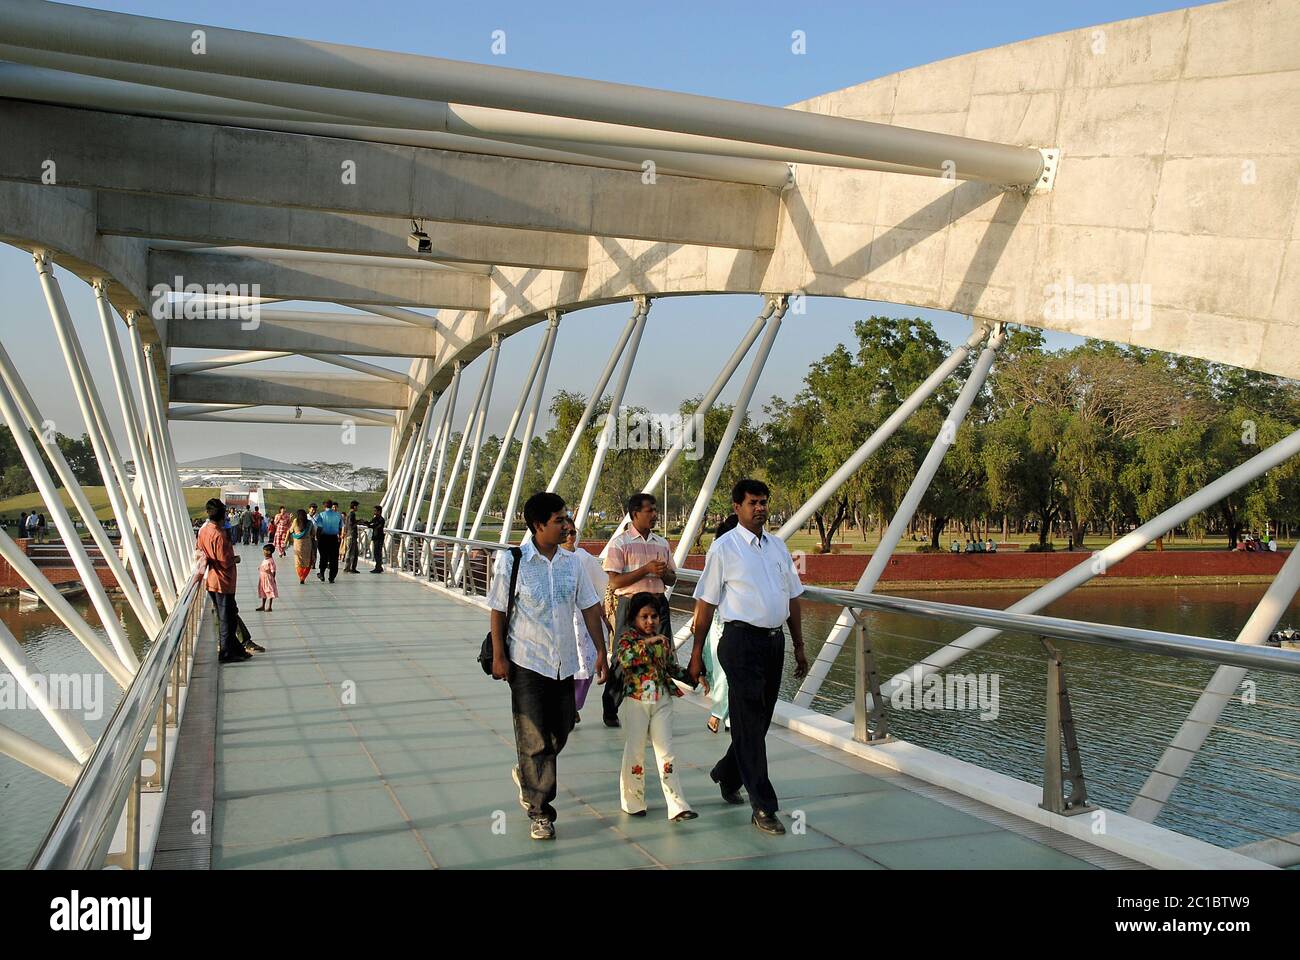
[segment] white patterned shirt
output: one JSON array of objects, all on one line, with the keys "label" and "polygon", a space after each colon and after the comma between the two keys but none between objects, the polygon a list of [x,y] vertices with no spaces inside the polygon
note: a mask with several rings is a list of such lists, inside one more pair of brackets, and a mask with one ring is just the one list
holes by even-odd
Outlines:
[{"label": "white patterned shirt", "polygon": [[[547,561],[530,539],[521,545],[520,569],[512,618],[507,627],[507,647],[510,660],[517,665],[546,677],[564,679],[579,671],[578,653],[574,625],[576,612],[601,603],[579,558],[558,546],[552,559]],[[513,556],[504,550],[499,556],[492,584],[487,598],[490,609],[507,612]]]},{"label": "white patterned shirt", "polygon": [[802,593],[804,589],[785,543],[779,538],[763,531],[761,539],[739,524],[716,540],[707,551],[704,569],[693,596],[715,606],[723,622],[739,621],[761,628],[780,628],[789,617],[789,601]]}]

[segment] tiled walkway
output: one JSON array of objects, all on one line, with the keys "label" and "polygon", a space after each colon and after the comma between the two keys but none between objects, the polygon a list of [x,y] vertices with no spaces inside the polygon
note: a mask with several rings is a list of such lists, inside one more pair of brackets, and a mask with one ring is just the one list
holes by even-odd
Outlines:
[{"label": "tiled walkway", "polygon": [[395,575],[341,574],[337,584],[297,583],[289,558],[279,561],[281,597],[272,614],[256,613],[255,574],[260,554],[241,546],[240,613],[269,652],[220,669],[212,866],[218,868],[431,868],[910,868],[1090,868],[1085,862],[888,782],[857,759],[828,756],[828,749],[774,727],[768,750],[786,824],[806,828],[779,838],[762,835],[749,824],[749,808],[724,805],[706,772],[723,750],[726,734],[709,734],[700,708],[680,700],[675,708],[675,746],[684,789],[701,818],[680,824],[668,823],[657,779],[648,777],[649,817],[633,819],[619,810],[617,784],[622,745],[621,732],[603,727],[595,688],[559,762],[557,841],[532,841],[509,772],[514,761],[508,688],[484,676],[474,659],[488,620],[483,612]]}]

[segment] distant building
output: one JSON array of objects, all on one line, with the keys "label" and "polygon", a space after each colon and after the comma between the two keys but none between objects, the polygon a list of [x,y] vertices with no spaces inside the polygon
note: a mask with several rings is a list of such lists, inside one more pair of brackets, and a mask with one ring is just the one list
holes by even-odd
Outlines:
[{"label": "distant building", "polygon": [[185,487],[215,487],[222,488],[307,490],[341,490],[336,478],[327,477],[316,468],[278,461],[245,453],[233,453],[185,462],[178,465],[180,484]]}]

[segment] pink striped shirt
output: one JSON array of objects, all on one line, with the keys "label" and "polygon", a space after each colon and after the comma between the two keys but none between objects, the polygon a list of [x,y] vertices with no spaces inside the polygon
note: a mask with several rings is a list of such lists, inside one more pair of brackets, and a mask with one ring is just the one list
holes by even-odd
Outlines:
[{"label": "pink striped shirt", "polygon": [[[676,571],[672,553],[666,540],[652,532],[644,539],[634,526],[629,525],[625,531],[611,541],[604,560],[603,569],[609,573],[620,574],[632,572],[653,560],[661,560],[666,563],[668,571]],[[660,577],[648,575],[631,585],[615,590],[618,596],[628,596],[641,592],[663,594],[667,588]]]}]

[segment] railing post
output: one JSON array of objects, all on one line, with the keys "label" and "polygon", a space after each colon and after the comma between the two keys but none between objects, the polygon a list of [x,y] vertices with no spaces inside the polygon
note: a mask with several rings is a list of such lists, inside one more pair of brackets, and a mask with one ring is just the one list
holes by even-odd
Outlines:
[{"label": "railing post", "polygon": [[888,723],[880,690],[879,673],[867,634],[867,618],[863,611],[853,610],[856,673],[854,689],[854,740],[867,744],[875,744],[892,741],[888,731]]},{"label": "railing post", "polygon": [[140,837],[140,805],[141,783],[138,776],[131,782],[124,814],[126,831],[124,852],[109,854],[105,857],[105,867],[115,867],[120,869],[135,870],[139,869]]},{"label": "railing post", "polygon": [[[1089,804],[1060,652],[1047,639],[1041,639],[1048,654],[1047,684],[1045,712],[1045,747],[1043,800],[1039,807],[1053,813],[1069,816],[1091,811],[1096,808]],[[1066,767],[1062,767],[1062,742],[1064,738]],[[1068,795],[1065,790],[1067,780],[1069,785]]]}]

